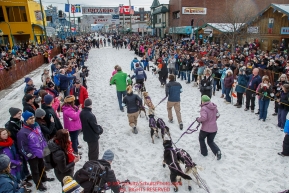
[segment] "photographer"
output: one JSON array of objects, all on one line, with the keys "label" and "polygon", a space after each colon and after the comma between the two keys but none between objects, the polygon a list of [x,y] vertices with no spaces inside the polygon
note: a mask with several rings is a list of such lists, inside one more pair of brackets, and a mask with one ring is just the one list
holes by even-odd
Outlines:
[{"label": "photographer", "polygon": [[48,142],[48,147],[51,152],[53,161],[55,163],[56,167],[54,168],[54,172],[57,179],[61,182],[61,183],[63,187],[63,183],[62,181],[65,176],[69,176],[73,177],[75,163],[79,161],[82,157],[73,154],[73,150],[71,141],[69,139],[69,132],[65,129],[61,129],[56,132],[56,133],[55,137]]}]

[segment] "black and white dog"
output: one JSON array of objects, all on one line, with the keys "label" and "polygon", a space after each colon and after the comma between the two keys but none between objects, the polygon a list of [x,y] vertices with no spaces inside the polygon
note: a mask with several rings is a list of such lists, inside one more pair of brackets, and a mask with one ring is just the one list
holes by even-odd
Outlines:
[{"label": "black and white dog", "polygon": [[148,115],[149,119],[149,126],[151,130],[150,132],[152,141],[153,144],[154,142],[154,137],[155,137],[159,138],[158,131],[157,123],[155,119],[153,114],[149,114],[151,115]]},{"label": "black and white dog", "polygon": [[186,180],[192,180],[192,178],[188,175],[183,172],[180,166],[178,161],[177,152],[173,149],[172,145],[172,141],[168,139],[165,139],[163,144],[164,148],[164,155],[163,166],[164,168],[167,164],[170,170],[170,179],[172,183],[174,186],[174,191],[177,192],[178,190],[178,186],[181,185],[182,185],[181,178],[185,179]]},{"label": "black and white dog", "polygon": [[156,124],[157,122],[157,126],[161,131],[162,138],[164,141],[164,136],[166,133],[169,137],[170,135],[169,128],[168,128],[163,120],[164,119],[158,118]]}]

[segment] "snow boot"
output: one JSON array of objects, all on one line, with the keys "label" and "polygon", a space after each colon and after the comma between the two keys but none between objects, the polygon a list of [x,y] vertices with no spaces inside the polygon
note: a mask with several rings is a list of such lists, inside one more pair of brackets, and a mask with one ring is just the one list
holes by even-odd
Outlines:
[{"label": "snow boot", "polygon": [[135,127],[133,127],[133,132],[134,134],[138,134],[137,128]]},{"label": "snow boot", "polygon": [[224,94],[222,94],[220,98],[224,98]]},{"label": "snow boot", "polygon": [[235,104],[233,105],[235,106],[239,106],[239,104],[237,103]]},{"label": "snow boot", "polygon": [[181,122],[179,126],[180,126],[180,130],[183,130],[183,123]]},{"label": "snow boot", "polygon": [[173,119],[167,121],[170,123],[173,123]]},{"label": "snow boot", "polygon": [[213,96],[215,96],[215,91],[213,91]]},{"label": "snow boot", "polygon": [[217,160],[220,160],[221,158],[221,153],[222,152],[218,151],[216,157],[217,155]]}]

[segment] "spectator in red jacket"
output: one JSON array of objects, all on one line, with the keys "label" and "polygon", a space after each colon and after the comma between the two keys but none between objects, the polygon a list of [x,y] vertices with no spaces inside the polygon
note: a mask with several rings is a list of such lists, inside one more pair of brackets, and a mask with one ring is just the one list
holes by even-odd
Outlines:
[{"label": "spectator in red jacket", "polygon": [[88,94],[87,89],[83,86],[81,85],[81,81],[78,79],[76,79],[74,85],[70,91],[70,95],[74,95],[75,97],[75,104],[76,106],[80,106],[80,104],[82,109],[84,107],[84,103],[85,99],[89,98],[88,97]]}]

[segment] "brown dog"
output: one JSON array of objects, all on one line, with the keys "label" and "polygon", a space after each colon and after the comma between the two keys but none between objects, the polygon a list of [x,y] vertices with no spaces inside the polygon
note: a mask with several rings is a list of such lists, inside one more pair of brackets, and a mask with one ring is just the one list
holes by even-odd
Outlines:
[{"label": "brown dog", "polygon": [[149,114],[148,112],[149,116],[150,114],[154,114],[155,108],[149,95],[148,96],[148,92],[144,91],[146,92],[141,93],[143,94],[144,102],[144,107],[145,105],[148,106],[149,110]]}]

